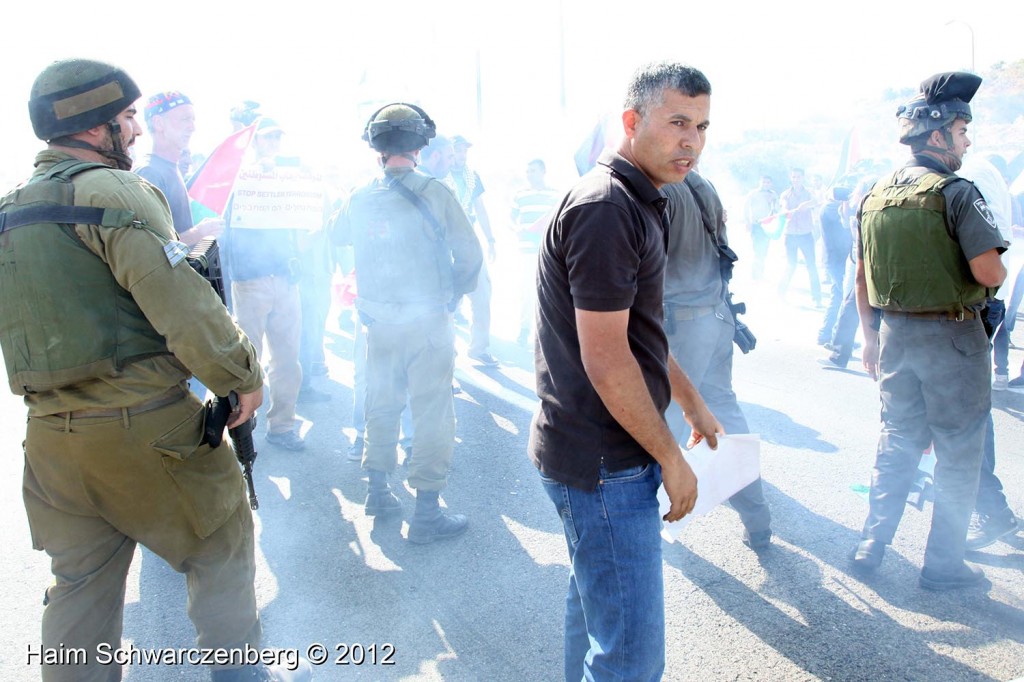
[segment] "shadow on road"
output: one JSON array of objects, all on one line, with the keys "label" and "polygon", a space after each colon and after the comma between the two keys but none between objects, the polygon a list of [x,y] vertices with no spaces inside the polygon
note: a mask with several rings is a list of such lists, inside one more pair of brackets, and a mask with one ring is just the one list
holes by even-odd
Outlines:
[{"label": "shadow on road", "polygon": [[[956,648],[993,645],[1008,637],[1019,642],[1024,634],[1024,611],[992,599],[980,589],[937,594],[917,588],[918,567],[890,549],[878,573],[865,581],[850,572],[847,554],[859,538],[858,533],[813,512],[766,482],[766,496],[773,510],[775,538],[770,549],[758,556],[765,580],[756,590],[701,556],[700,546],[665,545],[665,558],[727,614],[805,672],[821,679],[990,679],[964,663],[940,652],[945,645]],[[870,595],[870,591],[899,611],[915,612],[944,623],[959,623],[967,628],[910,627],[898,621]]]}]

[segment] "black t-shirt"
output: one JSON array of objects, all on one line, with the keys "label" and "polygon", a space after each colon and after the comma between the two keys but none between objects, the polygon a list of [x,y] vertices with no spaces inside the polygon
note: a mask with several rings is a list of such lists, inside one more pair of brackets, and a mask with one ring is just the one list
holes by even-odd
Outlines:
[{"label": "black t-shirt", "polygon": [[619,424],[604,405],[584,370],[575,318],[575,309],[608,312],[629,310],[628,339],[658,411],[664,412],[672,398],[668,372],[668,345],[661,323],[667,236],[663,223],[665,198],[641,171],[617,154],[605,152],[597,166],[570,191],[552,219],[541,244],[538,267],[537,340],[536,362],[537,392],[541,402],[531,428],[530,457],[543,474],[568,485],[590,490],[596,487],[602,462],[609,472],[655,461]]}]

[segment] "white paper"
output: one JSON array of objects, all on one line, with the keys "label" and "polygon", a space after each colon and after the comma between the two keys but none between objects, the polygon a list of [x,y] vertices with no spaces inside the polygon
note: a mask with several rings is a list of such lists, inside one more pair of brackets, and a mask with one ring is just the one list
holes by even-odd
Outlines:
[{"label": "white paper", "polygon": [[[694,510],[680,521],[663,523],[662,536],[667,542],[674,542],[682,530],[694,516],[705,514],[760,477],[760,434],[732,434],[718,437],[717,450],[711,450],[703,440],[683,455],[698,479],[698,497]],[[663,485],[658,492],[660,511],[663,516],[668,512],[671,506]]]}]

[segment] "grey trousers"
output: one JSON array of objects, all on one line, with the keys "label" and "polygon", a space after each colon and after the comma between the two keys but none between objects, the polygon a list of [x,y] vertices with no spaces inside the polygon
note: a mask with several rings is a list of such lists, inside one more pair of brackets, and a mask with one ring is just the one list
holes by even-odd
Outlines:
[{"label": "grey trousers", "polygon": [[[670,352],[698,390],[708,407],[728,433],[749,433],[749,428],[732,387],[733,338],[735,325],[731,314],[723,301],[714,311],[687,320],[685,307],[666,324]],[[745,528],[752,534],[770,529],[771,512],[764,498],[762,482],[760,478],[730,497],[729,503],[738,513]],[[690,429],[678,404],[673,401],[666,412],[667,422],[678,443],[685,444],[690,434]]]},{"label": "grey trousers", "polygon": [[960,321],[932,320],[883,314],[880,338],[880,385],[882,426],[872,478],[869,513],[861,537],[890,544],[898,526],[923,451],[932,443],[936,457],[934,511],[923,564],[933,572],[955,572],[963,562],[966,534],[977,491],[986,427],[991,409],[989,342],[980,319]]}]

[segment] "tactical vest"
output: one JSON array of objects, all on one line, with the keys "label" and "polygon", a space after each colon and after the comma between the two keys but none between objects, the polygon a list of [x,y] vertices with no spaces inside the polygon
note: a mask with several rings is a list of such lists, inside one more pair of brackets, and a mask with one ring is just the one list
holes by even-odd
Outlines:
[{"label": "tactical vest", "polygon": [[74,206],[73,175],[94,168],[109,168],[101,164],[70,160],[61,162],[0,200],[0,341],[12,393],[23,395],[66,387],[86,380],[117,377],[127,364],[150,356],[170,354],[164,338],[153,328],[128,291],[120,286],[106,264],[83,244],[74,229],[74,224],[92,224],[107,227],[141,227],[131,210]]},{"label": "tactical vest", "polygon": [[946,220],[946,204],[942,189],[959,177],[928,172],[910,184],[897,184],[895,175],[879,181],[864,201],[862,208],[861,233],[867,288],[871,306],[882,310],[910,312],[961,312],[967,307],[985,300],[990,292],[975,281],[958,242],[949,235]]},{"label": "tactical vest", "polygon": [[352,239],[357,261],[358,297],[379,303],[446,306],[454,294],[451,252],[443,228],[422,194],[425,187],[435,179],[408,172],[401,176],[374,181],[369,190],[350,204],[350,221],[353,226]]}]

